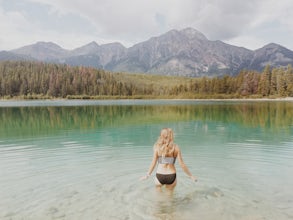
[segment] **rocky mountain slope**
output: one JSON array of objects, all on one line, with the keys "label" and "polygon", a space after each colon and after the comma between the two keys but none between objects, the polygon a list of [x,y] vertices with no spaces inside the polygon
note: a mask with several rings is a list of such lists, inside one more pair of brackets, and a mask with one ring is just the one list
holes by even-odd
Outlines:
[{"label": "rocky mountain slope", "polygon": [[66,50],[55,44],[50,42],[40,42],[10,51],[4,51],[0,52],[0,60],[18,59],[35,60],[58,63],[65,63],[71,65],[81,65],[107,69],[112,71],[153,73],[167,75],[176,75],[197,77],[198,76],[220,76],[225,74],[234,75],[243,69],[251,69],[261,71],[268,63],[272,66],[285,66],[289,64],[293,64],[293,52],[277,44],[270,44],[254,51],[248,49],[227,44],[221,41],[209,41],[203,34],[192,28],[188,28],[181,30],[172,30],[160,36],[150,38],[149,40],[139,43],[127,49],[119,43],[114,43],[98,45],[95,41],[74,50]]}]

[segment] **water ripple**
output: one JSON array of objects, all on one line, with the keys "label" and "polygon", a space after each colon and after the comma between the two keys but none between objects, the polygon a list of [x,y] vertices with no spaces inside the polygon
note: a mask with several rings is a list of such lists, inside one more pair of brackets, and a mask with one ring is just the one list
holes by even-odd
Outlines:
[{"label": "water ripple", "polygon": [[[148,140],[142,135],[145,128],[141,128],[139,138],[134,138],[130,128],[128,132],[117,130],[99,131],[76,134],[71,130],[62,135],[33,139],[4,140],[0,142],[0,218],[5,220],[12,219],[149,219],[193,219],[195,215],[199,219],[289,219],[292,212],[292,192],[291,187],[293,183],[292,175],[293,159],[292,139],[283,140],[275,144],[257,137],[240,139],[213,139],[209,142],[194,142],[193,134],[183,135],[177,139],[182,147],[184,160],[190,169],[200,180],[196,183],[191,182],[183,172],[177,162],[178,183],[173,193],[166,190],[158,192],[154,186],[153,177],[143,182],[138,181],[139,177],[145,174],[152,159],[152,145],[147,144]],[[226,129],[219,125],[216,130],[221,132]],[[128,139],[126,133],[131,137]]]}]

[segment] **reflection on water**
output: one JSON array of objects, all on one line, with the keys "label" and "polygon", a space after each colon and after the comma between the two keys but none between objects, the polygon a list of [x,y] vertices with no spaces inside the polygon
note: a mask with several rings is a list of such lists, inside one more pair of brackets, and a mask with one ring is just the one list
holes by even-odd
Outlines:
[{"label": "reflection on water", "polygon": [[[293,193],[291,188],[293,183],[292,169],[293,165],[293,102],[287,102],[181,102],[177,101],[132,103],[128,104],[113,101],[105,102],[85,105],[82,101],[78,106],[69,106],[67,102],[58,106],[27,104],[0,108],[0,219],[158,219],[218,219],[223,220],[245,219],[249,220],[268,219],[293,219]],[[151,160],[152,146],[162,127],[170,127],[174,129],[176,142],[181,146],[184,159],[193,173],[199,177],[199,182],[195,183],[191,182],[178,167],[178,183],[172,194],[168,191],[156,192],[152,178],[144,182],[139,182],[138,178],[145,173]]]},{"label": "reflection on water", "polygon": [[182,121],[191,121],[193,120],[205,122],[216,121],[224,123],[235,123],[241,126],[254,127],[259,127],[270,132],[291,132],[290,127],[293,123],[293,103],[287,102],[235,103],[202,103],[195,105],[193,103],[182,105],[172,105],[172,102],[167,102],[167,105],[124,105],[80,106],[72,106],[24,107],[12,107],[0,108],[0,137],[4,137],[18,135],[34,135],[59,132],[59,130],[70,129],[76,129],[85,130],[128,125],[134,125]]}]

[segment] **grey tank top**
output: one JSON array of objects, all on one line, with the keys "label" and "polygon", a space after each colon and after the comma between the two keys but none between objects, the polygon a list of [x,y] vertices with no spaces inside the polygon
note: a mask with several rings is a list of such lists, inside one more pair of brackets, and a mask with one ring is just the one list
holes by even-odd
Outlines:
[{"label": "grey tank top", "polygon": [[175,164],[176,158],[177,157],[165,157],[159,156],[158,159],[158,163],[161,164]]}]

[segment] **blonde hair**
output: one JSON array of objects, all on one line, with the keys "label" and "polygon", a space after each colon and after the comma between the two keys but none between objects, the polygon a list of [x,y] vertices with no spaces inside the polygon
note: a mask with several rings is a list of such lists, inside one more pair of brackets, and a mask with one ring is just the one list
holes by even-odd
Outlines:
[{"label": "blonde hair", "polygon": [[160,135],[157,141],[154,146],[154,150],[155,148],[158,152],[158,154],[164,157],[167,155],[173,154],[173,153],[175,149],[175,144],[173,143],[174,137],[174,135],[172,129],[168,128],[163,128],[161,131]]}]

